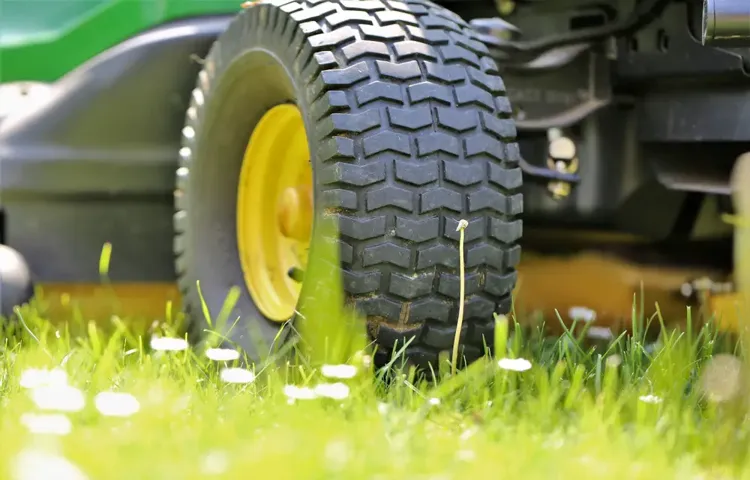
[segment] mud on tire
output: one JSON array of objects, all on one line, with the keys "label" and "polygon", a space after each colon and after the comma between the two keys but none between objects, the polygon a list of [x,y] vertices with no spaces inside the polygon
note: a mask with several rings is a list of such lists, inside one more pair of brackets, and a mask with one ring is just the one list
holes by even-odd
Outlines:
[{"label": "mud on tire", "polygon": [[[427,1],[350,0],[320,1],[281,0],[254,5],[240,14],[213,47],[200,74],[187,117],[176,190],[175,247],[177,270],[188,314],[199,328],[203,323],[196,281],[212,315],[217,314],[231,285],[244,285],[235,238],[235,197],[242,154],[252,129],[264,112],[281,103],[294,102],[304,115],[314,175],[315,206],[338,218],[344,288],[349,299],[368,317],[369,331],[382,353],[413,337],[406,355],[418,365],[436,361],[440,352],[451,348],[456,328],[459,291],[458,221],[466,218],[466,298],[463,340],[465,358],[470,361],[484,353],[484,344],[492,344],[493,312],[508,313],[520,254],[522,200],[520,158],[510,104],[496,66],[467,23],[448,10]],[[246,332],[255,330],[271,341],[279,327],[262,319],[245,289],[231,317],[241,317],[247,328],[237,330],[234,339],[253,352]]]}]

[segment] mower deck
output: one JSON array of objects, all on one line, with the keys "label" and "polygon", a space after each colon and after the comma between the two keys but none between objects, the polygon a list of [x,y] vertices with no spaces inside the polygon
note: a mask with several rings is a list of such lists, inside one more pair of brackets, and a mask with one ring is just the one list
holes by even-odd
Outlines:
[{"label": "mower deck", "polygon": [[[569,326],[574,319],[585,320],[579,316],[581,312],[590,311],[595,313],[595,326],[611,328],[615,332],[629,328],[634,314],[639,317],[642,304],[645,317],[656,322],[656,304],[663,320],[668,324],[682,324],[686,319],[686,307],[691,306],[694,321],[701,314],[714,317],[718,325],[724,330],[737,331],[739,296],[732,292],[709,295],[703,301],[696,295],[685,295],[685,287],[694,280],[704,278],[721,279],[727,274],[719,267],[638,263],[617,254],[599,249],[567,255],[540,253],[527,250],[518,269],[518,283],[515,293],[515,315],[523,322],[535,321],[541,314],[550,330],[560,331],[558,316]],[[180,294],[175,284],[166,282],[144,283],[47,283],[39,285],[42,314],[55,321],[64,321],[73,317],[75,311],[80,312],[83,318],[107,323],[115,315],[129,322],[150,324],[153,320],[176,315],[180,307]]]}]

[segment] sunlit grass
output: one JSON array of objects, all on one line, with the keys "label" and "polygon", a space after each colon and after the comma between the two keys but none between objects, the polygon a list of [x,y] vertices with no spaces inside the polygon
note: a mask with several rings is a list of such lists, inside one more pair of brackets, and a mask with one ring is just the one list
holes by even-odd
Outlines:
[{"label": "sunlit grass", "polygon": [[[387,370],[375,370],[361,319],[343,306],[335,244],[320,242],[306,271],[307,301],[302,303],[297,321],[286,325],[274,345],[260,346],[265,354],[255,363],[232,344],[230,332],[239,324],[230,314],[239,292],[232,288],[216,319],[203,307],[206,324],[199,343],[182,334],[181,317],[166,305],[164,321],[150,324],[147,331],[137,331],[116,315],[116,302],[109,322],[95,322],[74,311],[68,323],[49,323],[42,304],[20,308],[13,322],[3,324],[0,364],[0,477],[22,480],[248,478],[381,479],[548,478],[750,478],[748,427],[736,341],[719,335],[710,323],[698,322],[688,310],[684,329],[668,331],[659,315],[646,319],[643,306],[634,300],[631,333],[612,338],[588,311],[581,314],[585,321],[554,338],[545,336],[540,323],[498,316],[492,345],[495,353],[454,374],[455,359],[446,351],[445,362],[423,376],[400,360],[401,344]],[[104,246],[99,271],[105,284],[112,246]],[[650,323],[663,327],[657,340],[646,336]]]},{"label": "sunlit grass", "polygon": [[0,459],[3,478],[89,479],[248,478],[257,474],[280,478],[468,478],[491,475],[506,478],[729,478],[747,474],[748,427],[734,411],[737,378],[734,357],[716,354],[732,351],[733,343],[723,342],[709,326],[690,329],[694,333],[667,332],[655,343],[624,336],[607,345],[588,345],[583,335],[548,339],[503,317],[497,317],[496,358],[482,360],[453,376],[446,368],[440,382],[419,383],[411,370],[394,376],[388,389],[378,382],[364,352],[347,364],[301,365],[276,358],[271,364],[251,365],[233,348],[186,349],[181,337],[168,336],[169,327],[156,327],[156,335],[127,331],[120,321],[108,335],[92,323],[55,329],[31,308],[21,310],[27,326],[9,326],[0,361],[0,433],[4,439]]}]

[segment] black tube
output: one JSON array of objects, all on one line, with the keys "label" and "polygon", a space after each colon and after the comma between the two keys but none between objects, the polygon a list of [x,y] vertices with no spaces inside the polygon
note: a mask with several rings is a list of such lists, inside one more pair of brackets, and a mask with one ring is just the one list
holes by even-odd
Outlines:
[{"label": "black tube", "polygon": [[703,20],[702,43],[706,45],[721,47],[750,47],[750,0],[704,0],[703,9]]},{"label": "black tube", "polygon": [[[672,0],[644,0],[636,5],[633,12],[626,18],[606,25],[578,30],[561,34],[551,35],[528,41],[514,41],[497,38],[491,35],[482,34],[482,39],[493,52],[493,56],[499,56],[494,52],[506,53],[512,55],[516,54],[527,55],[543,53],[554,48],[576,44],[600,41],[611,36],[619,37],[631,34],[646,26],[656,19]],[[738,0],[742,2],[750,0]]]}]

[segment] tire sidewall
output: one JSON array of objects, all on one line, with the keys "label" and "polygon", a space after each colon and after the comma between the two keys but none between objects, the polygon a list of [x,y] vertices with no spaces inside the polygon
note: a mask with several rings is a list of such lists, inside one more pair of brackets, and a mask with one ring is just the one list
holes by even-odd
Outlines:
[{"label": "tire sidewall", "polygon": [[[262,18],[273,13],[283,14],[267,5],[259,5],[240,14],[218,40],[206,59],[205,71],[209,72],[209,88],[197,85],[204,103],[192,101],[187,124],[196,124],[194,141],[184,143],[192,152],[187,162],[192,166],[186,189],[189,193],[185,210],[187,226],[184,231],[185,253],[189,258],[181,287],[186,298],[193,330],[207,328],[206,318],[196,318],[195,307],[205,304],[215,326],[231,288],[239,287],[239,295],[233,309],[228,313],[226,331],[220,332],[257,359],[269,348],[284,342],[292,330],[281,323],[271,321],[261,314],[247,289],[239,257],[236,235],[236,197],[243,152],[255,126],[262,115],[275,106],[287,103],[296,104],[301,112],[308,137],[311,161],[315,162],[314,128],[308,110],[309,104],[300,71],[295,71],[294,58],[289,58],[288,51],[274,34],[256,27]],[[216,142],[222,143],[225,138],[217,138],[217,128],[246,130],[242,142],[232,141],[234,154],[217,162],[207,145]],[[226,109],[239,102],[246,106],[245,127],[230,124],[234,118]],[[255,96],[248,93],[242,81],[254,83],[253,90],[276,90],[276,95]],[[259,74],[259,62],[272,72],[267,78]],[[317,186],[314,190],[314,204],[318,204],[319,192]],[[254,102],[250,97],[263,98]],[[197,287],[196,281],[200,282],[200,294]],[[313,167],[314,185],[316,173]],[[230,195],[234,201],[227,201]],[[220,201],[212,201],[218,196]]]}]

